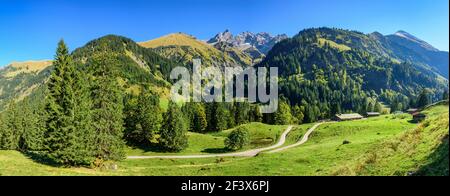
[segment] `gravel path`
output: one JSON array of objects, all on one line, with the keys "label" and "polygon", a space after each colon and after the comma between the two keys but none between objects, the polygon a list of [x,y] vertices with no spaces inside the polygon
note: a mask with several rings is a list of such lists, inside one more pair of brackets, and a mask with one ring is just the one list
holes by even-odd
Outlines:
[{"label": "gravel path", "polygon": [[292,130],[293,126],[289,126],[282,134],[277,144],[268,147],[250,150],[241,152],[229,153],[215,154],[193,155],[168,155],[146,156],[128,156],[127,159],[188,159],[205,158],[209,158],[230,157],[253,157],[260,153],[261,152],[275,149],[281,147],[286,141],[286,137],[288,133]]}]

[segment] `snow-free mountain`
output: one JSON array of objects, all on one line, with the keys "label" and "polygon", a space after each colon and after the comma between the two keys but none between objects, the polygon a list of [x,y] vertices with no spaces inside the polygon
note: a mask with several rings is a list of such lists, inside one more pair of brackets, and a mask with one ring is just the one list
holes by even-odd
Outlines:
[{"label": "snow-free mountain", "polygon": [[273,36],[270,34],[265,32],[255,33],[246,31],[238,34],[234,36],[228,29],[223,32],[219,33],[211,39],[206,42],[213,45],[220,50],[224,50],[224,48],[231,47],[235,48],[246,53],[251,56],[255,59],[259,59],[262,60],[272,48],[275,44],[283,40],[288,38],[288,36],[284,34],[280,35]]}]

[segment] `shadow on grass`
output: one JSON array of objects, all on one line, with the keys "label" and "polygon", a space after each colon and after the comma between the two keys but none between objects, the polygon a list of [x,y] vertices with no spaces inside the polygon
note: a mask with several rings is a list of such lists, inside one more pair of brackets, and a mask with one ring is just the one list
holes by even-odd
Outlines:
[{"label": "shadow on grass", "polygon": [[57,163],[51,159],[46,156],[43,152],[22,152],[22,154],[29,158],[33,161],[40,164],[56,167],[62,167],[63,165]]},{"label": "shadow on grass", "polygon": [[[155,146],[139,145],[128,145],[133,149],[138,149],[144,151],[145,153],[149,152],[158,153],[175,153],[173,152],[167,151],[166,149],[159,146]],[[201,152],[205,153],[216,154],[234,152],[226,148],[208,148],[201,151]]]},{"label": "shadow on grass", "polygon": [[207,148],[209,149],[204,149],[202,152],[204,153],[217,154],[225,153],[234,152],[226,148]]},{"label": "shadow on grass", "polygon": [[421,167],[418,171],[413,174],[415,176],[449,176],[449,137],[447,134],[442,140],[442,142],[433,153],[429,155],[428,160],[430,160],[430,163]]},{"label": "shadow on grass", "polygon": [[166,149],[162,147],[158,146],[154,145],[156,146],[148,145],[136,145],[128,144],[129,146],[130,147],[134,149],[139,149],[144,151],[145,152],[165,153],[169,153],[171,152]]},{"label": "shadow on grass", "polygon": [[408,120],[408,123],[414,124],[418,124],[421,123],[416,120]]}]

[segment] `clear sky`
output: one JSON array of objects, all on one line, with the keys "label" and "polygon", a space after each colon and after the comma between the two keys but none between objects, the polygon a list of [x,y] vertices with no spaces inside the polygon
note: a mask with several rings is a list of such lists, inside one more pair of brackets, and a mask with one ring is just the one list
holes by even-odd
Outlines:
[{"label": "clear sky", "polygon": [[82,46],[88,41],[107,34],[116,34],[125,36],[137,41],[149,40],[169,33],[184,32],[195,36],[201,39],[207,39],[224,30],[228,29],[235,33],[243,31],[261,32],[262,31],[277,34],[285,33],[292,36],[304,28],[315,27],[335,27],[361,31],[367,33],[377,31],[383,34],[391,34],[399,30],[404,30],[426,41],[441,50],[449,51],[449,0],[443,0],[120,0],[4,0],[0,0],[0,66],[16,61],[47,59],[52,59],[58,39],[64,38],[71,49]]}]

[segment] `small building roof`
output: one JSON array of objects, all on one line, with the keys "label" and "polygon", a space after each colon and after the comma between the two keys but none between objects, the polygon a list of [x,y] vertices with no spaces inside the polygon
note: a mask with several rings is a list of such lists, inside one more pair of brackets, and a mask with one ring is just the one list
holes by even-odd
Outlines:
[{"label": "small building roof", "polygon": [[378,112],[367,112],[367,115],[380,115],[380,113]]},{"label": "small building roof", "polygon": [[408,112],[414,112],[419,110],[415,108],[411,108],[406,111]]},{"label": "small building roof", "polygon": [[357,113],[353,113],[351,114],[342,114],[336,115],[337,118],[342,119],[360,119],[364,117]]}]

